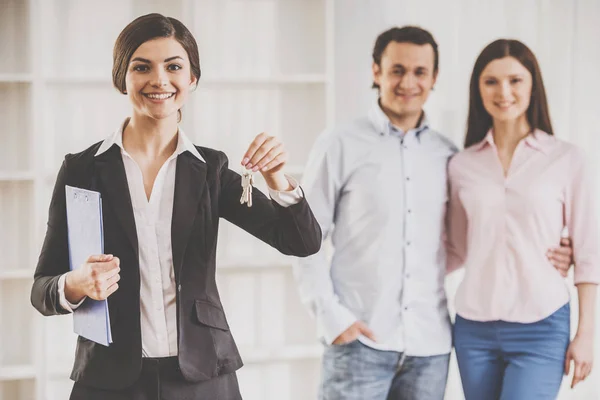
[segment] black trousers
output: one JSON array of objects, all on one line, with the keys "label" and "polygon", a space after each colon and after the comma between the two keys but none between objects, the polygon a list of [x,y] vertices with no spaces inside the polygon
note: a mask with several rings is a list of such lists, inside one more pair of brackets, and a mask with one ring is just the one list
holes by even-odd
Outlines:
[{"label": "black trousers", "polygon": [[236,374],[235,373],[219,376],[207,381],[194,383],[185,380],[179,369],[177,357],[168,357],[164,358],[143,358],[142,369],[140,376],[133,386],[120,390],[107,390],[90,387],[75,382],[71,393],[70,400],[241,400]]}]

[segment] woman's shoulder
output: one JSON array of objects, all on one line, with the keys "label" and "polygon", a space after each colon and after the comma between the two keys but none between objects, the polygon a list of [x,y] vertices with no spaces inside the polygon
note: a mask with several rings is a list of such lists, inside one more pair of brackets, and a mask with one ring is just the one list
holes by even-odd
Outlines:
[{"label": "woman's shoulder", "polygon": [[560,138],[553,134],[549,134],[541,130],[536,130],[534,133],[534,137],[541,147],[548,154],[554,156],[552,157],[558,159],[565,155],[574,161],[583,161],[586,157],[586,150],[580,146]]},{"label": "woman's shoulder", "polygon": [[77,153],[69,153],[65,155],[65,160],[70,163],[84,163],[93,161],[93,160],[99,149],[104,141],[100,141],[95,143],[86,149]]},{"label": "woman's shoulder", "polygon": [[195,145],[194,146],[198,152],[204,159],[207,164],[212,165],[222,166],[224,163],[228,162],[228,157],[223,151],[207,147]]}]

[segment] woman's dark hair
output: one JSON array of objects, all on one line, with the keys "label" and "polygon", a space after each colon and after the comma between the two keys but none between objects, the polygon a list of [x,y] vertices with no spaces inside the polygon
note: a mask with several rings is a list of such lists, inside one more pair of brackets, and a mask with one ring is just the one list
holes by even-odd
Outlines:
[{"label": "woman's dark hair", "polygon": [[[137,18],[127,25],[119,35],[115,43],[113,54],[113,64],[112,77],[114,87],[122,93],[126,94],[126,86],[125,79],[129,63],[132,56],[139,46],[148,41],[159,38],[173,38],[179,42],[186,52],[189,59],[191,71],[196,80],[196,87],[201,75],[198,46],[191,32],[177,19],[170,17],[166,17],[160,14],[152,13]],[[179,120],[181,115],[179,111]]]},{"label": "woman's dark hair", "polygon": [[529,107],[526,113],[528,122],[532,131],[538,129],[552,135],[553,131],[549,116],[549,112],[545,90],[539,65],[533,52],[524,44],[517,40],[499,39],[486,46],[476,60],[470,81],[470,96],[466,135],[464,144],[466,148],[483,140],[493,123],[492,118],[484,107],[479,87],[480,76],[487,65],[494,60],[506,57],[512,57],[519,61],[532,75],[532,87]]},{"label": "woman's dark hair", "polygon": [[[372,55],[374,63],[380,66],[383,53],[387,47],[391,42],[406,43],[410,43],[420,45],[430,44],[432,46],[434,53],[434,74],[438,73],[439,57],[438,46],[431,33],[421,28],[414,26],[405,26],[401,28],[394,27],[380,34],[377,38],[374,47]],[[371,87],[379,89],[379,85],[374,82]]]}]

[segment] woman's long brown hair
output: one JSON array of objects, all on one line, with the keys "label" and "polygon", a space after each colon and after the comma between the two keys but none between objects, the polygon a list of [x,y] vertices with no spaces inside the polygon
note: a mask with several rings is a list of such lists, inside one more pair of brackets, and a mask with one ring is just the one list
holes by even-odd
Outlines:
[{"label": "woman's long brown hair", "polygon": [[528,122],[532,130],[539,129],[552,135],[553,131],[550,119],[546,95],[539,65],[533,52],[524,44],[518,40],[499,39],[486,46],[477,59],[470,80],[470,96],[467,129],[464,146],[466,148],[483,140],[492,125],[492,118],[484,108],[479,87],[479,81],[482,72],[488,64],[494,60],[506,57],[514,57],[532,74],[532,89],[529,107],[526,113]]}]

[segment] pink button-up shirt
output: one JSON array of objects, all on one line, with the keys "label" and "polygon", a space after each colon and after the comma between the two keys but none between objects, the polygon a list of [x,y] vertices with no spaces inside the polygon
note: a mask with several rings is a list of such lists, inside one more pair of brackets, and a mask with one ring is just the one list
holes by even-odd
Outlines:
[{"label": "pink button-up shirt", "polygon": [[506,177],[501,164],[491,130],[482,142],[472,146],[453,157],[449,164],[450,200],[448,212],[448,255],[447,266],[449,271],[465,266],[465,276],[456,293],[456,311],[464,318],[480,321],[500,320],[525,323],[535,322],[545,318],[569,301],[569,291],[565,280],[546,258],[546,252],[550,247],[559,246],[562,229],[567,226],[572,241],[575,263],[574,275],[575,283],[600,283],[600,273],[598,244],[597,205],[594,199],[594,186],[581,149],[538,130],[518,143]]}]

